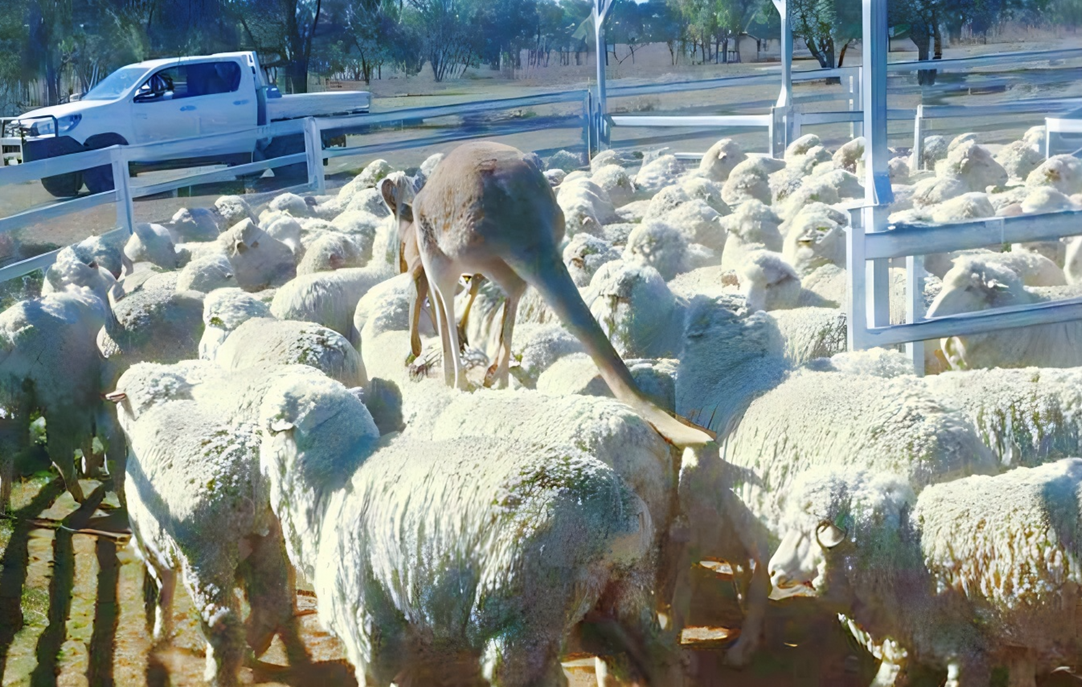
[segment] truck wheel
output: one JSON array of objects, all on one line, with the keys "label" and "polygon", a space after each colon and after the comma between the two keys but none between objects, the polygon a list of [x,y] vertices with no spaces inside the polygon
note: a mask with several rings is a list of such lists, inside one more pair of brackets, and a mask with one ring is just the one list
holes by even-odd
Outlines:
[{"label": "truck wheel", "polygon": [[111,191],[114,189],[114,183],[111,166],[101,166],[83,171],[83,175],[85,183],[89,192],[93,194]]},{"label": "truck wheel", "polygon": [[46,191],[52,196],[60,198],[72,197],[77,196],[83,185],[83,178],[81,172],[73,172],[71,173],[41,178],[41,182]]}]

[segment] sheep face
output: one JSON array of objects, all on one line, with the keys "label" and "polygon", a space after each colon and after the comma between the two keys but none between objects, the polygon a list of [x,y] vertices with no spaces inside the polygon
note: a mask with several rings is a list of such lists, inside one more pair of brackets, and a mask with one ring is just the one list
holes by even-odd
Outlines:
[{"label": "sheep face", "polygon": [[854,569],[869,571],[869,558],[880,566],[892,564],[894,556],[905,549],[900,539],[906,507],[915,501],[912,490],[905,481],[893,475],[874,474],[862,471],[856,473],[825,469],[809,471],[796,480],[793,486],[786,515],[786,533],[767,566],[772,588],[770,597],[775,600],[796,596],[813,596],[841,610],[847,610],[854,595],[850,571]]},{"label": "sheep face", "polygon": [[654,357],[667,351],[668,340],[675,330],[671,325],[675,312],[675,298],[656,269],[648,266],[642,267],[622,262],[610,262],[600,268],[591,282],[587,299],[593,314],[621,357]]},{"label": "sheep face", "polygon": [[797,270],[801,274],[807,274],[819,267],[831,264],[844,264],[845,248],[845,240],[843,228],[825,215],[805,214],[795,220],[785,240],[784,253],[785,257]]},{"label": "sheep face", "polygon": [[928,313],[928,317],[942,316],[977,311],[1009,305],[1022,294],[1022,285],[1017,275],[1010,269],[976,259],[967,260],[963,258],[943,276],[943,288],[930,307]]}]

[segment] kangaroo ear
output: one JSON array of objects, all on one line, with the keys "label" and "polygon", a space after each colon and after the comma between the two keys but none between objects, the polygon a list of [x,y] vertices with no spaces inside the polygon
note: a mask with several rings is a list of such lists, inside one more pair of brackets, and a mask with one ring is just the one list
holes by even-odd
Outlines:
[{"label": "kangaroo ear", "polygon": [[379,190],[383,198],[385,203],[393,215],[397,215],[397,201],[395,197],[396,185],[393,179],[386,177],[379,182]]}]

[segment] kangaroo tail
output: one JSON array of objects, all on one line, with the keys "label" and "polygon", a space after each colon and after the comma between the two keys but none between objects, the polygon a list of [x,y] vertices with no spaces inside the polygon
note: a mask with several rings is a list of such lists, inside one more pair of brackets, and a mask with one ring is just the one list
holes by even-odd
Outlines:
[{"label": "kangaroo tail", "polygon": [[582,344],[597,366],[602,377],[617,399],[631,406],[669,442],[680,447],[704,445],[715,439],[713,434],[681,418],[674,418],[647,399],[637,387],[629,370],[613,347],[580,295],[564,264],[558,257],[546,260],[517,261],[511,265],[521,278],[538,290],[546,302],[557,314],[561,321]]}]

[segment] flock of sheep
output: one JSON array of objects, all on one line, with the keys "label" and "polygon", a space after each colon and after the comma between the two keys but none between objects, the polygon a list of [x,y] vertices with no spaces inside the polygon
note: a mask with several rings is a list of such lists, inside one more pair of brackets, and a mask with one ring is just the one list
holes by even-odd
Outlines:
[{"label": "flock of sheep", "polygon": [[[694,595],[689,575],[699,560],[727,560],[743,590],[747,616],[726,660],[745,665],[761,643],[769,598],[816,596],[882,664],[874,685],[901,684],[913,664],[946,670],[948,686],[988,685],[993,667],[1006,667],[1018,687],[1060,666],[1082,668],[1082,459],[1082,322],[928,341],[929,377],[918,377],[897,351],[845,352],[845,230],[849,208],[862,201],[862,139],[829,152],[814,134],[795,140],[781,160],[746,154],[728,138],[712,146],[696,170],[658,152],[640,159],[605,150],[588,163],[563,151],[546,160],[502,146],[472,143],[401,172],[378,159],[333,196],[280,195],[260,209],[233,195],[180,212],[164,224],[141,224],[123,245],[93,237],[60,252],[38,297],[0,313],[0,512],[9,502],[15,454],[28,443],[32,415],[44,416],[48,454],[76,501],[83,500],[77,476],[111,477],[129,515],[134,545],[158,587],[153,639],[168,642],[177,576],[199,612],[210,684],[232,685],[248,650],[259,656],[279,634],[293,663],[308,660],[295,618],[295,573],[314,586],[321,623],[342,640],[361,685],[566,685],[560,657],[581,650],[595,655],[599,686],[626,679],[663,687],[695,683],[696,662],[678,646]],[[936,222],[1082,208],[1082,163],[1066,155],[1043,160],[1038,128],[994,155],[971,135],[927,138],[920,161],[900,155],[890,162],[895,220]],[[988,249],[927,256],[923,288],[930,315],[1057,299],[1082,288],[1082,238],[1003,247],[990,235]],[[895,273],[893,304],[900,303],[905,274]],[[235,588],[244,590],[251,611],[243,618]]]}]

